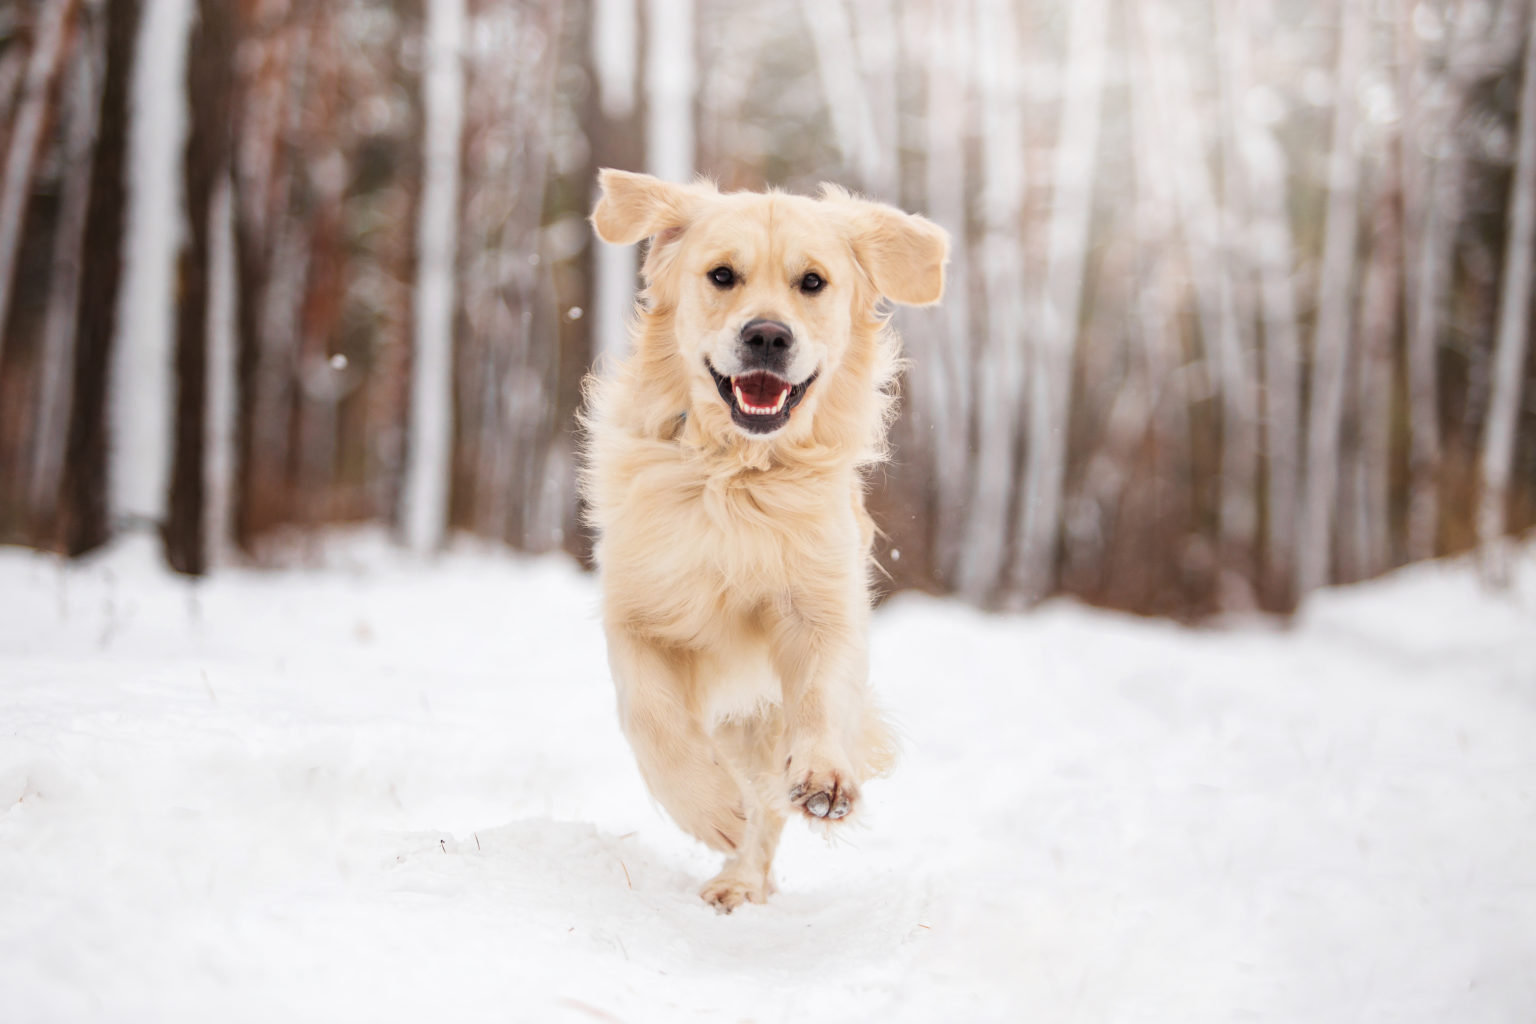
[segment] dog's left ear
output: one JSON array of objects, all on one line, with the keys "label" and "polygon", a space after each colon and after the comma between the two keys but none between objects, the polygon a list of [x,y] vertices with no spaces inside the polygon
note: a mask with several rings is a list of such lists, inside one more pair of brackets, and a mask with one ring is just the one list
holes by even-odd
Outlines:
[{"label": "dog's left ear", "polygon": [[822,184],[821,198],[838,206],[846,217],[850,240],[856,257],[882,295],[897,303],[919,306],[936,304],[942,296],[944,287],[944,268],[948,258],[948,235],[942,228],[922,216],[905,213],[889,205],[853,197],[839,186]]},{"label": "dog's left ear", "polygon": [[698,187],[670,183],[649,175],[605,168],[598,175],[602,195],[592,212],[591,221],[600,239],[613,244],[632,245],[644,239],[683,229],[690,219],[699,194]]}]

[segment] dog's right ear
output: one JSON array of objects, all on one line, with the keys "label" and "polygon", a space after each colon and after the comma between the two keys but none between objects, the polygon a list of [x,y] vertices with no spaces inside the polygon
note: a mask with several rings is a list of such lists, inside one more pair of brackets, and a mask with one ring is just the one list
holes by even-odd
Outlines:
[{"label": "dog's right ear", "polygon": [[648,175],[606,168],[599,171],[598,179],[602,194],[592,213],[591,222],[602,241],[620,245],[631,245],[650,237],[680,231],[689,221],[698,196],[697,188],[670,183]]}]

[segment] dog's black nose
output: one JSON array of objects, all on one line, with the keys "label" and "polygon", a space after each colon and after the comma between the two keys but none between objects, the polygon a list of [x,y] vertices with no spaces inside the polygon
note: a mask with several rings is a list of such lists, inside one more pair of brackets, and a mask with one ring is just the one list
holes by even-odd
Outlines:
[{"label": "dog's black nose", "polygon": [[793,333],[786,324],[765,318],[757,318],[746,323],[739,334],[743,359],[755,366],[771,369],[782,369],[787,365],[789,356],[794,344]]}]

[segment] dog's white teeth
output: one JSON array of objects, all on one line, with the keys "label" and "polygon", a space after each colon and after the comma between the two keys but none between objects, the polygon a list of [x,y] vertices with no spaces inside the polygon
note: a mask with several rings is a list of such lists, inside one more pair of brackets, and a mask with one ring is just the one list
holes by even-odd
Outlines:
[{"label": "dog's white teeth", "polygon": [[787,399],[788,391],[782,391],[774,405],[770,406],[764,406],[756,405],[747,400],[739,385],[733,385],[733,391],[738,407],[744,412],[751,415],[774,415],[780,412],[783,408]]}]

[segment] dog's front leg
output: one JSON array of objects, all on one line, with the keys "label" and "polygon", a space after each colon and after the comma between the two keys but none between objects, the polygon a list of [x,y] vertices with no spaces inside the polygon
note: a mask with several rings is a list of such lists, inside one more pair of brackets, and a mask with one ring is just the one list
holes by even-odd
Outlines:
[{"label": "dog's front leg", "polygon": [[847,818],[856,808],[864,766],[851,756],[866,711],[863,707],[867,673],[867,613],[861,592],[847,587],[844,592],[795,594],[780,614],[771,635],[772,656],[782,684],[784,720],[784,776],[789,802],[809,817],[833,821]]},{"label": "dog's front leg", "polygon": [[693,657],[687,650],[659,645],[621,627],[608,629],[609,658],[618,693],[620,724],[631,746],[647,788],[679,826],[715,850],[734,855],[745,843],[748,821],[745,786],[704,729],[688,699],[692,683]]}]

